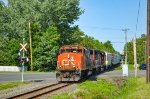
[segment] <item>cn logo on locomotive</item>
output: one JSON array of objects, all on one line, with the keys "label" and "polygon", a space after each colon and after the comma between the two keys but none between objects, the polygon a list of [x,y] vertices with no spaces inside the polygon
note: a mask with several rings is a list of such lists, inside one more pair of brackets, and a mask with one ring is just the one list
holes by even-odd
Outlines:
[{"label": "cn logo on locomotive", "polygon": [[70,62],[74,67],[75,65],[75,61],[74,57],[71,57],[71,59],[63,59],[62,61],[62,65],[66,66],[70,65]]}]

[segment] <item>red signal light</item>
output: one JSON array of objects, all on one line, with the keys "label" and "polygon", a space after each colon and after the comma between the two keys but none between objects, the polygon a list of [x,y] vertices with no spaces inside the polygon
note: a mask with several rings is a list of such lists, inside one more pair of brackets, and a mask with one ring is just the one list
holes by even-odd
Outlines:
[{"label": "red signal light", "polygon": [[26,62],[27,61],[26,58],[22,58],[22,62]]},{"label": "red signal light", "polygon": [[21,60],[21,58],[18,58],[18,62],[22,61]]}]

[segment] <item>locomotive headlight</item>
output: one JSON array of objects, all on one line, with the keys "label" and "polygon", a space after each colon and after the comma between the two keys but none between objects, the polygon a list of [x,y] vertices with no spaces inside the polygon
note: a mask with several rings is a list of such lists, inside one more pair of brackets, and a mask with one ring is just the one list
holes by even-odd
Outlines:
[{"label": "locomotive headlight", "polygon": [[61,69],[61,66],[60,67]]},{"label": "locomotive headlight", "polygon": [[108,61],[106,61],[106,64],[108,64]]},{"label": "locomotive headlight", "polygon": [[73,67],[75,68],[75,64]]},{"label": "locomotive headlight", "polygon": [[76,70],[76,74],[78,74],[80,70],[79,69],[77,66]]}]

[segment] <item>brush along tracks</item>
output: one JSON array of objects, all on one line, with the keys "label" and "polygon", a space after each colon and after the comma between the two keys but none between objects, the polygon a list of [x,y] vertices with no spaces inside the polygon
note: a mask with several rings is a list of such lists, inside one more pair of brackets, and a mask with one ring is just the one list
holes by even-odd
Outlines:
[{"label": "brush along tracks", "polygon": [[46,95],[58,90],[65,88],[65,87],[73,85],[73,83],[56,83],[58,84],[54,84],[42,87],[43,88],[36,89],[29,92],[24,93],[14,96],[7,98],[10,99],[29,99],[38,98]]}]

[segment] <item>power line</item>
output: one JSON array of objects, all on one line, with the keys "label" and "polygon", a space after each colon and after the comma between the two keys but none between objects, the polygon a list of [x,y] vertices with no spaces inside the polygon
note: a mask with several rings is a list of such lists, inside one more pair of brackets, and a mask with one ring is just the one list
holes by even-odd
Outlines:
[{"label": "power line", "polygon": [[125,43],[123,42],[110,42],[113,43]]},{"label": "power line", "polygon": [[78,27],[89,28],[94,28],[92,29],[96,28],[95,29],[108,30],[119,30],[120,31],[122,29],[115,28],[105,27],[93,26],[88,26],[82,25]]},{"label": "power line", "polygon": [[[140,4],[141,6],[140,1],[141,0],[139,0],[138,11],[137,18],[136,27],[136,31],[137,33],[138,24],[139,16],[140,12],[139,14],[140,10]],[[135,34],[135,39],[136,37],[136,32]]]}]

